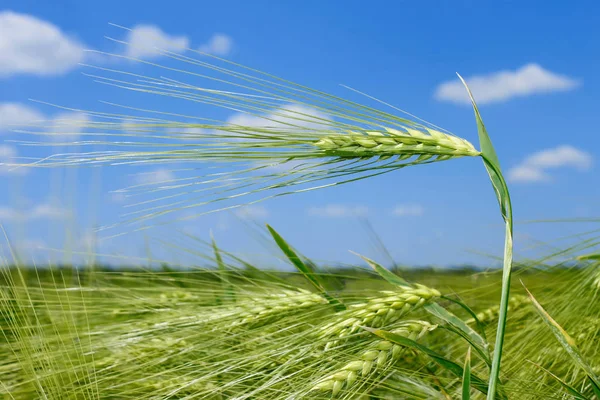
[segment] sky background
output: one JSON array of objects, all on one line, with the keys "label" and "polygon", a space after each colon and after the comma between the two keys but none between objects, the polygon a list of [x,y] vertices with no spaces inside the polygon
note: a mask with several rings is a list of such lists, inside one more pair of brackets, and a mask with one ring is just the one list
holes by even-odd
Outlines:
[{"label": "sky background", "polygon": [[[600,97],[599,3],[591,1],[568,2],[380,1],[176,1],[168,2],[117,1],[89,2],[57,0],[51,2],[4,0],[0,6],[0,220],[13,246],[28,260],[42,264],[66,259],[93,246],[107,263],[142,262],[148,256],[185,264],[202,262],[192,253],[201,249],[177,232],[184,231],[206,240],[211,230],[221,247],[266,266],[282,265],[271,256],[277,252],[257,239],[255,224],[269,223],[304,254],[318,261],[353,263],[358,259],[347,251],[352,250],[389,264],[389,260],[375,245],[365,220],[380,237],[396,262],[413,265],[497,264],[494,258],[503,252],[503,225],[486,172],[477,158],[412,167],[348,185],[275,199],[235,212],[214,214],[97,242],[92,227],[117,223],[128,201],[111,192],[146,180],[172,178],[178,173],[161,166],[90,169],[15,169],[6,165],[45,155],[49,149],[24,146],[14,141],[32,139],[14,131],[42,118],[55,133],[73,132],[64,128],[64,119],[77,120],[83,116],[27,100],[34,99],[67,107],[104,111],[102,100],[175,111],[190,115],[229,121],[236,119],[235,112],[147,96],[135,96],[94,82],[81,63],[141,73],[140,65],[82,51],[92,49],[165,63],[147,43],[181,54],[188,48],[204,51],[318,89],[372,105],[368,100],[339,86],[345,84],[412,113],[477,144],[474,116],[454,72],[468,79],[509,181],[517,223],[515,248],[521,257],[530,256],[530,247],[579,232],[596,228],[593,224],[524,224],[529,220],[596,217],[600,195],[597,163],[600,145],[595,121]],[[104,36],[140,44],[137,50],[128,50]],[[59,145],[49,150],[63,152],[69,149]],[[4,239],[3,256],[10,259]],[[109,23],[132,28],[128,32]]]}]

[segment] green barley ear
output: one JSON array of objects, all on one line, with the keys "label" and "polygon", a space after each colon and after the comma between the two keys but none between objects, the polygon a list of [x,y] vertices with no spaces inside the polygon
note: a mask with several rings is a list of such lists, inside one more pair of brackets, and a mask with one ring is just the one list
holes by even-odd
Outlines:
[{"label": "green barley ear", "polygon": [[[104,229],[126,224],[141,224],[145,219],[165,217],[164,223],[172,223],[171,213],[186,210],[184,219],[258,203],[271,198],[353,182],[411,166],[465,157],[483,156],[468,140],[452,135],[433,125],[404,118],[300,85],[238,64],[219,59],[213,63],[164,51],[164,59],[184,65],[177,69],[155,62],[132,60],[147,67],[149,72],[145,75],[101,67],[85,66],[100,72],[87,74],[100,83],[150,96],[158,96],[165,101],[187,101],[194,105],[208,105],[235,112],[247,118],[225,121],[166,112],[141,106],[105,103],[119,110],[111,113],[72,109],[66,110],[84,114],[86,118],[75,125],[83,139],[70,144],[77,147],[75,152],[53,155],[31,165],[39,167],[62,165],[177,165],[179,174],[166,174],[162,182],[143,182],[120,190],[137,200],[121,223]],[[20,131],[24,134],[46,136],[52,133],[42,123]],[[207,87],[191,84],[165,76],[176,72],[186,77],[203,80]],[[85,151],[91,146],[105,146],[104,151]],[[41,140],[30,144],[60,145]],[[200,71],[186,71],[190,65]],[[113,55],[120,59],[128,57]]]},{"label": "green barley ear", "polygon": [[[487,365],[491,365],[489,350],[489,345],[485,339],[477,332],[470,327],[461,319],[435,302],[430,302],[423,307],[427,312],[446,323],[447,329],[457,334],[465,339],[480,355]],[[412,285],[399,276],[391,272],[376,262],[366,257],[353,253],[359,256],[371,266],[384,280],[393,285],[398,286],[401,290],[412,287]],[[463,306],[468,308],[467,306],[457,301],[455,301]]]},{"label": "green barley ear", "polygon": [[464,85],[471,100],[475,115],[480,143],[481,149],[481,155],[486,169],[488,173],[499,203],[502,216],[505,222],[505,245],[503,261],[502,290],[499,310],[498,325],[489,384],[489,390],[487,394],[487,400],[493,400],[495,395],[500,373],[500,368],[509,302],[513,252],[513,225],[512,208],[509,191],[505,180],[503,176],[498,158],[490,139],[472,94],[466,82],[461,76],[457,74]]},{"label": "green barley ear", "polygon": [[[333,398],[344,388],[348,389],[361,381],[365,381],[368,377],[376,374],[383,375],[395,362],[399,360],[407,349],[404,347],[385,340],[378,340],[368,345],[358,354],[354,355],[352,361],[346,363],[340,368],[333,373],[320,380],[311,390],[326,392],[331,391]],[[434,330],[438,327],[426,321],[416,320],[412,321],[403,321],[400,326],[392,331],[395,334],[403,336],[415,340],[419,339],[429,332]]]},{"label": "green barley ear", "polygon": [[[454,375],[457,379],[462,379],[464,374],[464,368],[457,363],[448,359],[439,353],[406,337],[394,333],[389,331],[367,327],[362,328],[386,340],[418,351],[426,355],[430,358],[437,364]],[[484,394],[488,394],[488,387],[483,379],[472,373],[470,382],[472,387]],[[502,394],[497,394],[493,398],[505,399],[506,397]]]}]

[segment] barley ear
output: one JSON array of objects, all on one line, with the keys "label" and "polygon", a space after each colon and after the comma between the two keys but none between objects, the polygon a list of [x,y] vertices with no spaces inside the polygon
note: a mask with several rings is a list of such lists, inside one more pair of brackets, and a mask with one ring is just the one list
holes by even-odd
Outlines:
[{"label": "barley ear", "polygon": [[[338,370],[319,381],[311,390],[320,391],[331,391],[334,397],[344,388],[349,389],[360,381],[364,381],[367,377],[376,373],[381,374],[403,356],[407,348],[386,340],[378,340],[370,344],[363,352],[356,355],[355,359],[345,364]],[[438,325],[433,325],[426,321],[404,321],[399,328],[392,331],[396,334],[410,338],[412,340],[418,340],[427,333],[436,329]]]}]

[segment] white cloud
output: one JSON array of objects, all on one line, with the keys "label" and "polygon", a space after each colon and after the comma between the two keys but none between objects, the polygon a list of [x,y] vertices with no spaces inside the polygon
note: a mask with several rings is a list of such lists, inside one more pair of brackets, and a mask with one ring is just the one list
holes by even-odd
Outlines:
[{"label": "white cloud", "polygon": [[43,203],[35,206],[29,213],[29,219],[59,219],[67,217],[70,214],[69,210],[53,205],[49,203]]},{"label": "white cloud", "polygon": [[252,205],[253,206],[244,206],[239,208],[235,210],[235,215],[241,218],[246,219],[264,219],[268,217],[269,213],[265,207]]},{"label": "white cloud", "polygon": [[52,120],[50,133],[52,133],[55,140],[60,140],[64,138],[72,140],[77,139],[82,131],[89,122],[89,118],[86,114],[79,112],[63,112],[55,115]]},{"label": "white cloud", "polygon": [[312,207],[308,209],[308,215],[313,216],[329,218],[361,217],[368,215],[368,208],[365,206],[361,206],[359,205],[353,206],[334,204],[330,204],[322,207]]},{"label": "white cloud", "polygon": [[[159,27],[155,25],[143,24],[134,26],[131,30],[129,30],[124,40],[128,44],[124,55],[135,58],[146,59],[158,58],[163,55],[162,52],[165,51],[176,53],[183,53],[190,47],[191,41],[189,37],[184,35],[173,35],[165,32]],[[218,56],[226,56],[231,52],[233,45],[233,41],[231,37],[221,33],[216,33],[207,42],[197,48],[202,52],[212,54]]]},{"label": "white cloud", "polygon": [[[530,63],[514,71],[505,70],[484,75],[477,75],[467,78],[466,80],[478,104],[486,104],[505,101],[515,97],[523,97],[543,93],[571,90],[581,85],[581,81],[562,75],[551,72],[534,63]],[[438,100],[470,105],[470,100],[464,87],[460,81],[457,79],[452,81],[444,82],[437,87],[433,96]]]},{"label": "white cloud", "polygon": [[403,217],[406,216],[422,216],[425,210],[423,206],[416,204],[402,204],[396,206],[391,213],[395,216]]},{"label": "white cloud", "polygon": [[61,140],[66,137],[72,140],[77,138],[81,132],[88,124],[90,120],[86,113],[69,111],[56,114],[49,118],[33,108],[20,103],[8,102],[6,103],[0,103],[0,132],[26,126],[42,128],[42,132],[50,134],[55,140]]},{"label": "white cloud", "polygon": [[507,174],[510,181],[517,182],[537,182],[550,181],[551,177],[547,170],[562,168],[574,168],[581,171],[589,170],[594,162],[592,156],[588,153],[568,145],[563,145],[557,147],[540,151],[530,155],[523,162],[509,170]]},{"label": "white cloud", "polygon": [[242,113],[237,113],[231,116],[226,122],[231,125],[237,125],[245,127],[265,127],[291,129],[298,127],[308,129],[314,129],[323,128],[325,123],[331,119],[328,115],[313,108],[294,104],[291,104],[282,106],[270,113],[263,116],[258,116]]},{"label": "white cloud", "polygon": [[49,22],[42,20],[30,15],[3,10],[0,14],[0,78],[18,74],[51,75],[62,74],[76,67],[84,58],[83,48],[79,42],[65,34],[56,26]]},{"label": "white cloud", "polygon": [[17,209],[9,207],[0,207],[0,221],[6,221],[10,220],[15,221],[21,221],[43,219],[51,219],[53,220],[66,218],[71,214],[69,210],[64,208],[59,207],[50,203],[42,203],[28,209]]},{"label": "white cloud", "polygon": [[22,127],[28,125],[38,122],[44,119],[44,116],[36,110],[30,107],[20,103],[7,102],[5,103],[0,103],[0,131],[14,129],[18,127]]},{"label": "white cloud", "polygon": [[162,168],[149,172],[141,173],[136,176],[136,180],[137,184],[142,185],[150,185],[167,184],[177,179],[175,175],[172,171]]},{"label": "white cloud", "polygon": [[224,34],[214,34],[207,43],[199,47],[199,50],[202,52],[212,54],[218,56],[225,56],[229,54],[233,46],[233,42],[232,38]]},{"label": "white cloud", "polygon": [[185,51],[189,46],[189,38],[185,36],[177,36],[167,34],[158,27],[154,25],[145,25],[137,25],[129,31],[125,40],[128,44],[126,52],[127,56],[135,58],[143,58],[147,59],[159,57],[161,50],[179,53]]},{"label": "white cloud", "polygon": [[15,165],[19,163],[17,158],[18,154],[16,148],[12,146],[8,145],[0,145],[0,175],[24,175],[30,170],[25,167],[21,167],[15,168]]},{"label": "white cloud", "polygon": [[116,203],[121,203],[125,202],[127,198],[125,194],[121,192],[113,192],[115,193],[111,193],[109,197],[110,201]]},{"label": "white cloud", "polygon": [[16,157],[17,153],[15,148],[11,146],[7,145],[0,145],[0,159],[10,159]]}]

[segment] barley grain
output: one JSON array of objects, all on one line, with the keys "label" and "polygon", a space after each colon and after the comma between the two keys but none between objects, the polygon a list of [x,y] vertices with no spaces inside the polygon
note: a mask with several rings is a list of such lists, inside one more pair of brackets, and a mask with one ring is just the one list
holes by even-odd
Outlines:
[{"label": "barley grain", "polygon": [[[365,378],[369,375],[377,372],[381,373],[388,368],[402,356],[406,348],[397,344],[384,340],[379,340],[372,343],[367,349],[357,356],[355,360],[346,364],[334,373],[328,376],[315,385],[311,390],[326,391],[332,391],[332,396],[336,396],[345,386],[347,390],[360,380]],[[425,321],[407,321],[402,323],[402,326],[392,331],[397,334],[401,335],[413,340],[417,340],[427,333],[437,328],[437,325],[433,325]]]},{"label": "barley grain", "polygon": [[388,325],[397,321],[412,311],[437,298],[441,295],[439,291],[425,286],[417,284],[415,288],[406,288],[398,292],[390,291],[380,292],[384,296],[379,296],[371,298],[365,303],[352,305],[346,310],[337,314],[337,319],[321,328],[318,334],[321,338],[325,338],[329,339],[325,346],[326,351],[337,344],[339,339],[345,338],[359,331],[361,326],[380,327]]}]

